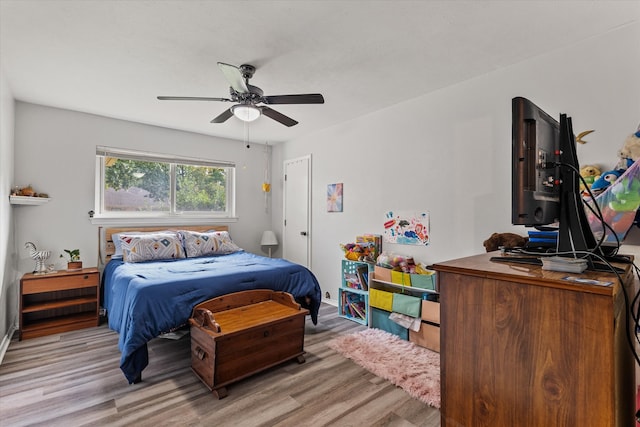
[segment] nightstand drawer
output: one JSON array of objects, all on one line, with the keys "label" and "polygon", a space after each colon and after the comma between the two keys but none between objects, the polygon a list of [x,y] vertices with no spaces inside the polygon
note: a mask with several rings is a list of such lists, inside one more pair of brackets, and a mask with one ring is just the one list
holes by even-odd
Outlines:
[{"label": "nightstand drawer", "polygon": [[29,294],[62,290],[74,289],[88,287],[94,287],[98,285],[99,278],[97,272],[93,273],[84,273],[54,277],[48,277],[28,280],[24,280],[22,292],[24,294]]}]

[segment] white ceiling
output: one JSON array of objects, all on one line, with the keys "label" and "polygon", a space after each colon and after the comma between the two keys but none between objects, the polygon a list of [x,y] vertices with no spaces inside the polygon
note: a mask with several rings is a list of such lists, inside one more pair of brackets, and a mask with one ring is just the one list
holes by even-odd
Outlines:
[{"label": "white ceiling", "polygon": [[263,89],[266,95],[323,93],[325,105],[278,105],[273,108],[301,122],[290,129],[264,116],[249,126],[250,141],[275,143],[292,139],[477,76],[598,35],[640,19],[640,1],[266,1],[0,0],[0,61],[13,95],[18,100],[239,140],[245,138],[244,124],[234,117],[222,125],[209,122],[231,104],[218,102],[158,101],[156,95],[228,97],[228,84],[215,63],[252,64],[258,68],[251,83]]}]

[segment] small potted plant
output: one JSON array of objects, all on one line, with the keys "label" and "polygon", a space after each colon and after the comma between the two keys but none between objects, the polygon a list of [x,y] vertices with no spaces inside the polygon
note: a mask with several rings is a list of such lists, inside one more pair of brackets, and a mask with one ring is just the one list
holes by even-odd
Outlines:
[{"label": "small potted plant", "polygon": [[[71,271],[76,270],[82,270],[82,262],[80,259],[80,250],[76,249],[70,250],[64,249],[64,252],[66,252],[68,259],[67,270]],[[63,258],[66,256],[62,253],[59,257]]]}]

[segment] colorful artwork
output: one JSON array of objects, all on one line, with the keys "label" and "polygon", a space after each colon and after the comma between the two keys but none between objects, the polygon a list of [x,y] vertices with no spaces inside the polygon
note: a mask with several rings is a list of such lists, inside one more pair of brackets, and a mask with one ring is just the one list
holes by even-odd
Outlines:
[{"label": "colorful artwork", "polygon": [[337,183],[335,184],[329,184],[327,188],[327,212],[343,212],[343,183]]},{"label": "colorful artwork", "polygon": [[429,212],[418,213],[412,212],[397,212],[389,211],[385,214],[384,233],[384,242],[391,243],[411,245],[429,245]]}]

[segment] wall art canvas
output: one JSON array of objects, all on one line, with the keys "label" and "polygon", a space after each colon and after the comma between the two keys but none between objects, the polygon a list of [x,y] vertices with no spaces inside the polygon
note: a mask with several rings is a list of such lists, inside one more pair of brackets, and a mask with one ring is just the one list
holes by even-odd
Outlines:
[{"label": "wall art canvas", "polygon": [[429,212],[409,212],[387,211],[385,215],[384,230],[384,242],[390,243],[410,245],[428,245],[430,236],[429,223]]},{"label": "wall art canvas", "polygon": [[329,184],[327,188],[327,212],[343,212],[343,183],[337,183],[335,184]]}]

